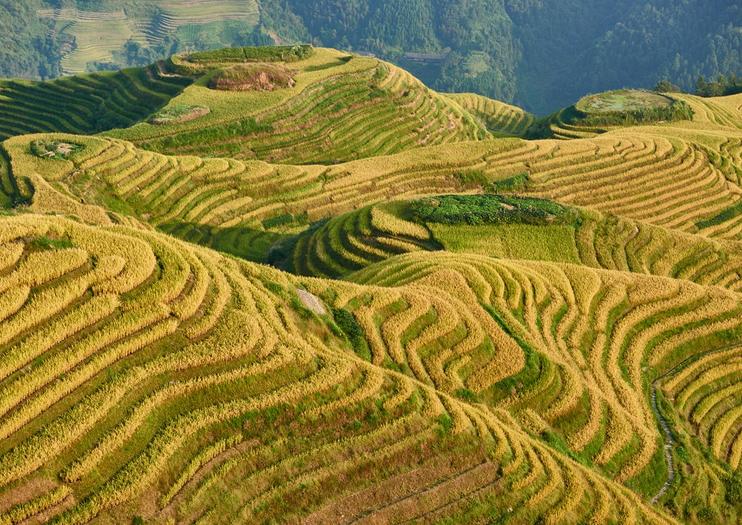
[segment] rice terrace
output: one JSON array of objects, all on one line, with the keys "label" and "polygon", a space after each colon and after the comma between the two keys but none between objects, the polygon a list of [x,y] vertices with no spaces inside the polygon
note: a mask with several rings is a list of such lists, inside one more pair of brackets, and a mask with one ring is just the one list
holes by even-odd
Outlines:
[{"label": "rice terrace", "polygon": [[[478,93],[437,90],[397,63],[402,51],[438,53],[437,63],[458,49],[401,47],[389,55],[321,46],[326,33],[306,22],[314,43],[277,35],[269,24],[308,16],[277,1],[158,2],[44,2],[35,13],[55,37],[76,42],[59,58],[62,77],[0,81],[0,525],[31,524],[596,524],[739,524],[742,520],[742,82],[733,74],[691,90],[642,85],[590,92],[547,115]],[[169,41],[179,51],[132,67],[91,67],[95,61],[115,59],[129,41],[153,47]],[[275,41],[240,44],[254,30]]]}]

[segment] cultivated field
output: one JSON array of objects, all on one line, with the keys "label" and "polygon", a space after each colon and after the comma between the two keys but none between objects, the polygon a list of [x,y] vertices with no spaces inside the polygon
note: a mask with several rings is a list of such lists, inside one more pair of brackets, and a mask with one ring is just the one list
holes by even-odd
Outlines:
[{"label": "cultivated field", "polygon": [[[463,385],[444,364],[455,356],[487,361],[482,344],[497,345],[496,357],[465,382],[477,392],[523,367],[522,349],[495,323],[478,324],[475,311],[450,309],[465,296],[441,296],[434,274],[419,277],[419,286],[386,289],[337,283],[337,306],[344,307],[362,298],[368,310],[398,303],[393,323],[380,325],[383,336],[375,346],[373,318],[354,312],[373,345],[370,361],[348,349],[331,317],[311,315],[296,302],[297,279],[270,269],[241,263],[156,233],[117,226],[93,228],[61,218],[26,215],[3,220],[0,232],[4,257],[1,340],[4,344],[0,474],[7,523],[42,513],[61,523],[83,523],[103,513],[115,520],[131,512],[153,518],[233,522],[235,515],[248,522],[308,513],[308,519],[320,523],[342,512],[367,519],[465,516],[472,520],[497,508],[514,519],[615,519],[622,514],[637,522],[671,523],[673,518],[644,504],[630,489],[555,451],[535,437],[505,409],[492,410],[457,396],[454,388]],[[612,470],[628,475],[642,468],[652,452],[639,448]],[[435,315],[402,350],[398,339],[418,315],[430,320],[429,311]],[[446,348],[423,358],[414,350],[440,338]],[[336,288],[331,281],[304,283],[319,293]],[[615,419],[629,417],[618,404]],[[344,492],[351,479],[357,494]],[[649,415],[633,418],[649,426]],[[610,459],[614,444],[600,455]]]},{"label": "cultivated field", "polygon": [[70,75],[85,73],[93,63],[120,64],[120,60],[116,55],[129,40],[146,47],[160,44],[164,38],[177,34],[186,47],[195,43],[197,30],[208,25],[210,30],[217,33],[227,28],[230,23],[237,23],[241,29],[248,31],[254,29],[259,21],[259,7],[256,0],[131,0],[112,4],[118,9],[102,10],[85,10],[67,7],[39,10],[38,15],[53,22],[55,32],[74,39],[74,47],[62,57],[63,72]]},{"label": "cultivated field", "polygon": [[[296,47],[241,48],[178,57],[147,68],[36,83],[5,81],[0,88],[0,398],[0,523],[472,523],[551,524],[738,523],[742,515],[742,96],[706,99],[678,94],[667,107],[693,111],[688,119],[587,121],[556,138],[525,140],[545,125],[520,109],[474,95],[443,95],[430,90],[405,71],[377,60],[324,49]],[[626,107],[631,95],[606,93],[596,114],[648,110]],[[184,21],[199,15],[197,2],[168,2]]]}]

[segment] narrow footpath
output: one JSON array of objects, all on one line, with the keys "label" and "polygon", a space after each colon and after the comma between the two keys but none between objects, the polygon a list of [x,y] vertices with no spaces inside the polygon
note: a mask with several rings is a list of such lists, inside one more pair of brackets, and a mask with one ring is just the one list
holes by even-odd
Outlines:
[{"label": "narrow footpath", "polygon": [[662,381],[668,376],[687,366],[692,362],[707,356],[727,351],[731,349],[740,347],[740,344],[733,344],[711,351],[697,354],[686,359],[654,380],[651,385],[651,408],[662,430],[664,441],[664,453],[667,465],[667,477],[664,483],[658,492],[650,500],[651,504],[656,504],[665,494],[669,489],[675,479],[676,469],[674,462],[673,450],[676,444],[674,436],[669,423],[659,409],[657,398],[657,391]]}]

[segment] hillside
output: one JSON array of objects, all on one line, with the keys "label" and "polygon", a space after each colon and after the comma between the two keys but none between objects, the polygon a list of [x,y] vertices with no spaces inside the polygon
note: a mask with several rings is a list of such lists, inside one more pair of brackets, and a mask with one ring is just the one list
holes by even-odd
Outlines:
[{"label": "hillside", "polygon": [[[375,54],[413,72],[433,88],[445,92],[474,92],[518,105],[541,115],[549,114],[588,93],[632,86],[650,88],[664,78],[687,90],[693,89],[700,74],[707,78],[742,73],[740,58],[742,13],[737,2],[729,0],[670,2],[666,0],[563,0],[558,2],[537,0],[506,0],[495,2],[480,0],[350,0],[0,0],[0,76],[45,79],[103,69],[142,66],[177,52],[199,51],[229,46],[306,43]],[[556,26],[573,28],[569,31],[556,31]]]},{"label": "hillside", "polygon": [[677,524],[738,523],[742,511],[742,95],[708,98],[641,91],[614,91],[588,95],[556,115],[538,120],[520,108],[474,94],[441,94],[427,87],[409,72],[374,58],[309,45],[183,53],[150,66],[43,82],[5,81],[0,108],[0,322],[0,524],[55,523],[340,523]]},{"label": "hillside", "polygon": [[[332,50],[297,47],[278,48],[276,56],[245,59],[239,47],[226,54],[197,53],[180,56],[143,68],[75,76],[48,82],[0,81],[0,138],[35,132],[58,131],[88,134],[125,127],[111,134],[157,152],[259,159],[287,163],[334,163],[367,156],[392,153],[419,146],[524,134],[534,118],[522,110],[483,97],[439,95],[405,71],[382,61]],[[230,81],[219,80],[229,74]]]}]

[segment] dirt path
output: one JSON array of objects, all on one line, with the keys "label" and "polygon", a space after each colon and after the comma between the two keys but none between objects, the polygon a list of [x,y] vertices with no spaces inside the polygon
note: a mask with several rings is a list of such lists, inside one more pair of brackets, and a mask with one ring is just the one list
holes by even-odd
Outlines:
[{"label": "dirt path", "polygon": [[657,494],[650,500],[652,504],[656,504],[664,495],[670,487],[675,478],[675,466],[672,451],[676,443],[669,424],[658,408],[657,397],[657,390],[659,381],[670,373],[669,372],[657,379],[652,383],[651,402],[651,407],[654,414],[659,423],[664,435],[664,453],[667,464],[667,478]]},{"label": "dirt path", "polygon": [[662,430],[664,437],[664,452],[667,464],[667,477],[663,485],[657,493],[650,500],[651,504],[656,504],[665,494],[669,489],[675,479],[676,469],[674,462],[674,458],[672,453],[676,443],[670,424],[661,412],[657,400],[657,391],[661,382],[667,377],[671,375],[695,361],[707,356],[727,351],[742,346],[739,343],[726,346],[712,351],[704,352],[694,355],[684,360],[654,380],[651,385],[651,408]]}]

